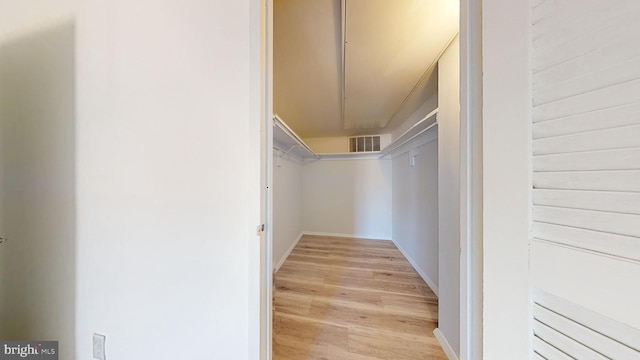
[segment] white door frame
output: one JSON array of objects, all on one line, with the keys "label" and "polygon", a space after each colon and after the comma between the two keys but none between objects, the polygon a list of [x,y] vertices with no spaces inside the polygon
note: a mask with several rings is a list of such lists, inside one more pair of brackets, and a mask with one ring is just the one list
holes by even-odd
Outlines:
[{"label": "white door frame", "polygon": [[262,145],[262,207],[261,211],[264,227],[261,254],[262,266],[261,317],[260,360],[272,360],[272,333],[273,321],[272,317],[273,283],[273,193],[272,189],[273,179],[273,56],[273,0],[260,0],[261,14],[260,24],[262,47],[262,82],[263,100]]},{"label": "white door frame", "polygon": [[461,252],[460,257],[460,360],[482,359],[482,324],[483,302],[482,298],[483,248],[482,235],[483,227],[482,205],[483,201],[482,158],[483,141],[482,132],[482,0],[460,0],[460,9],[460,142],[460,244]]}]

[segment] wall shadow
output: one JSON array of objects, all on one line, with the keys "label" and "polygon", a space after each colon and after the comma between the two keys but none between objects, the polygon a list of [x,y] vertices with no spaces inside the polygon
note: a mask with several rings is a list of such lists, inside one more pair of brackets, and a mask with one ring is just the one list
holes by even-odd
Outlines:
[{"label": "wall shadow", "polygon": [[0,44],[0,208],[0,236],[10,239],[0,246],[0,340],[58,340],[60,359],[73,359],[75,350],[74,336],[75,326],[75,139],[75,26],[72,20],[14,38]]}]

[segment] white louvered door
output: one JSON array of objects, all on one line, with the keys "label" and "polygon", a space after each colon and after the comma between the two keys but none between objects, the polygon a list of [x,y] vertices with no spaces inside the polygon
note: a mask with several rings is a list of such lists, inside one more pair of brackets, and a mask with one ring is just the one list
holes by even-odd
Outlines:
[{"label": "white louvered door", "polygon": [[533,96],[532,189],[532,238],[530,256],[532,294],[532,359],[640,359],[640,228],[640,0],[534,0],[532,4],[532,92]]}]

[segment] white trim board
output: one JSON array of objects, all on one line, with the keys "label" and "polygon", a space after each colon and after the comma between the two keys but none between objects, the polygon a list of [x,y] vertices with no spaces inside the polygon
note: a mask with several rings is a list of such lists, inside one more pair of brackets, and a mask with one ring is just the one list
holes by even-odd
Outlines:
[{"label": "white trim board", "polygon": [[273,270],[274,273],[276,273],[284,263],[292,251],[305,234],[301,233],[298,237],[291,245],[285,253],[278,262],[274,265]]},{"label": "white trim board", "polygon": [[318,236],[331,237],[346,238],[363,239],[370,240],[387,241],[391,241],[391,239],[385,238],[373,237],[366,235],[338,233],[313,232],[305,231],[304,230],[303,235]]},{"label": "white trim board", "polygon": [[432,290],[438,298],[439,296],[439,289],[435,284],[417,264],[413,259],[395,240],[391,240],[399,250],[409,262],[416,271]]},{"label": "white trim board", "polygon": [[449,360],[457,360],[459,359],[455,352],[449,343],[444,335],[439,329],[440,328],[436,328],[433,332],[438,342],[442,348],[445,353],[445,354]]}]

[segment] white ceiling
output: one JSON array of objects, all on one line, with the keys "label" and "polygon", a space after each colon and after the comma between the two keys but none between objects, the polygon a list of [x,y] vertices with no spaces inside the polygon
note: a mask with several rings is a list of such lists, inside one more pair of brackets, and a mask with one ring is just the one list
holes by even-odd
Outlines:
[{"label": "white ceiling", "polygon": [[[274,110],[295,131],[302,137],[341,136],[358,134],[390,132],[406,118],[437,90],[435,64],[440,54],[457,32],[459,7],[457,0],[341,0],[274,0]],[[342,1],[345,9],[344,23],[342,13]]]}]

